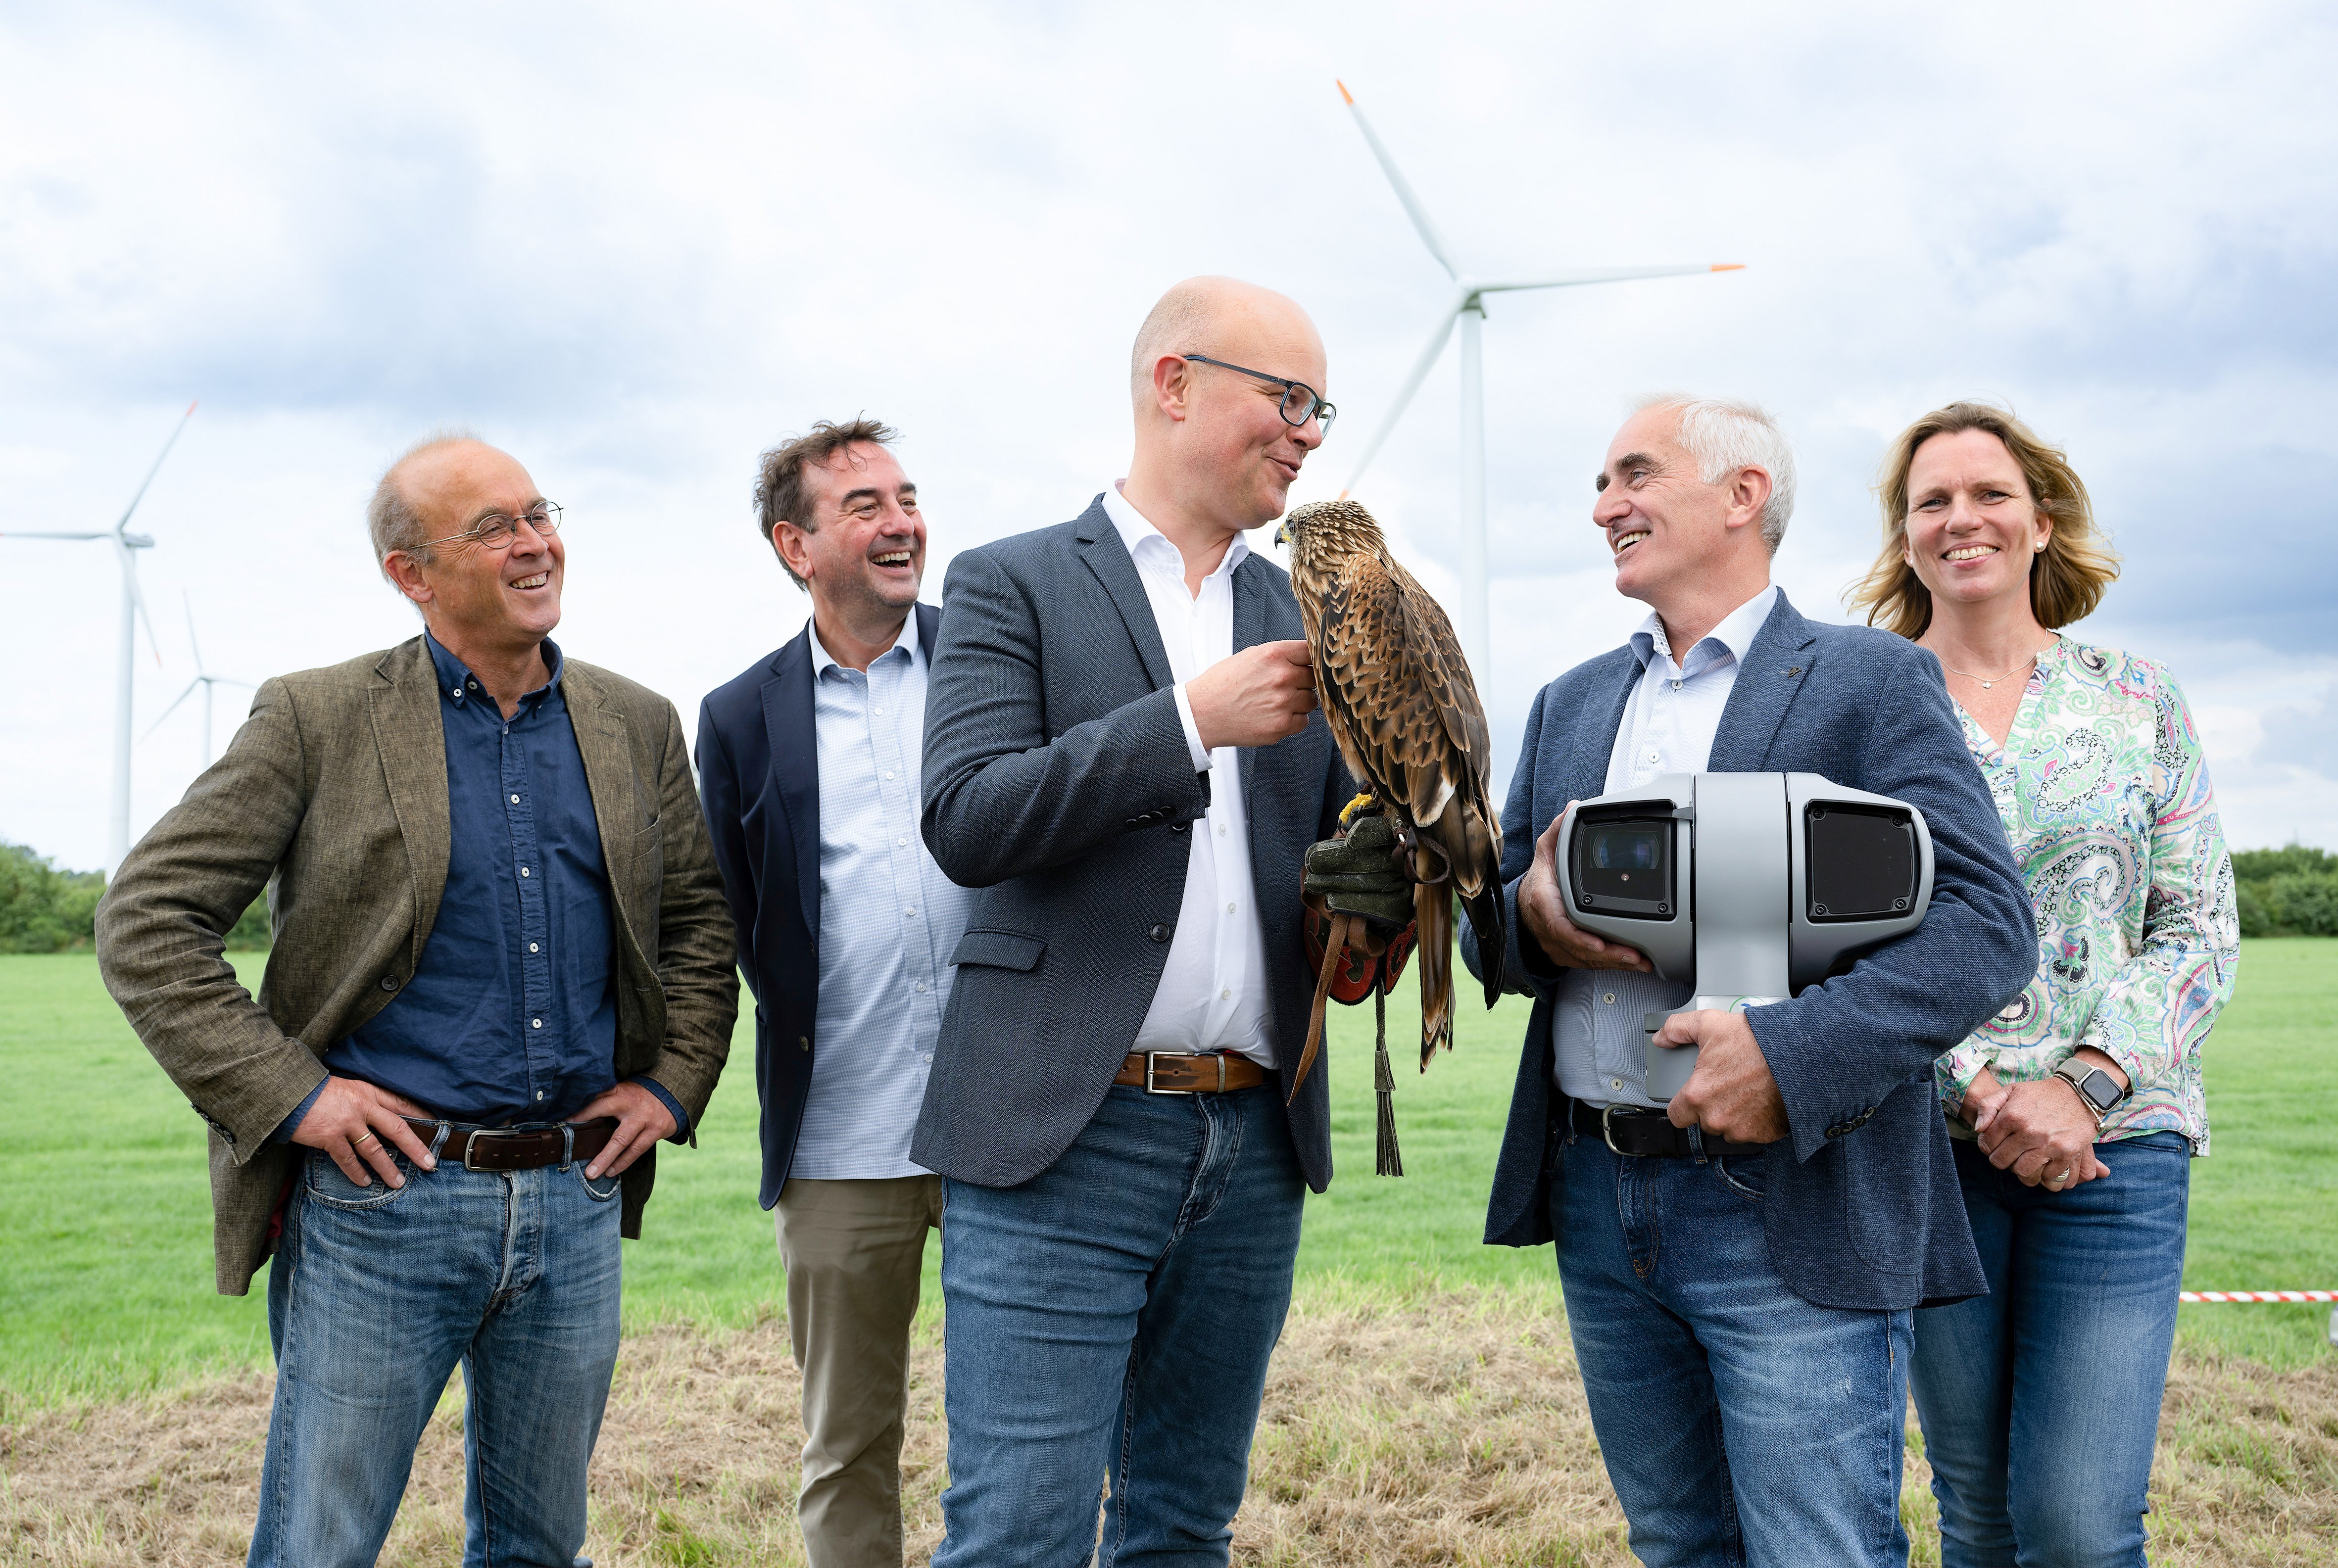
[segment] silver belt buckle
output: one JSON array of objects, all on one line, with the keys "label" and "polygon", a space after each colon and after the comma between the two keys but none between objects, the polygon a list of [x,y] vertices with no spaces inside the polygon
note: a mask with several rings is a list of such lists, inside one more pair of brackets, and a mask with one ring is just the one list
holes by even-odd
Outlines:
[{"label": "silver belt buckle", "polygon": [[1611,1152],[1624,1157],[1634,1157],[1627,1152],[1622,1150],[1614,1143],[1612,1129],[1614,1114],[1617,1107],[1613,1102],[1601,1110],[1601,1122],[1603,1141]]},{"label": "silver belt buckle", "polygon": [[483,1128],[476,1128],[465,1135],[463,1149],[463,1166],[466,1171],[478,1171],[487,1169],[474,1163],[474,1149],[480,1137],[495,1135],[497,1130]]},{"label": "silver belt buckle", "polygon": [[1204,1092],[1200,1089],[1173,1089],[1155,1087],[1155,1064],[1158,1058],[1165,1055],[1183,1060],[1195,1060],[1204,1055],[1215,1054],[1218,1063],[1219,1090],[1223,1091],[1226,1072],[1225,1053],[1148,1052],[1144,1054],[1145,1063],[1144,1090],[1150,1094],[1171,1095],[1193,1095]]}]

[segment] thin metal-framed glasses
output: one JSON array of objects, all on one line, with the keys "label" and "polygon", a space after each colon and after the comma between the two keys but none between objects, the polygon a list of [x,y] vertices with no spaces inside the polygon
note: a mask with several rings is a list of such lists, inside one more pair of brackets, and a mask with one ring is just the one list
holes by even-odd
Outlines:
[{"label": "thin metal-framed glasses", "polygon": [[1202,355],[1186,354],[1180,357],[1188,361],[1218,366],[1283,388],[1280,412],[1284,421],[1296,427],[1305,425],[1311,417],[1319,420],[1323,434],[1327,436],[1336,417],[1336,407],[1303,384]]},{"label": "thin metal-framed glasses", "polygon": [[541,500],[519,518],[495,513],[479,519],[471,528],[457,534],[423,543],[418,548],[426,549],[458,544],[476,544],[490,549],[504,549],[516,539],[519,524],[525,522],[541,536],[548,538],[558,532],[563,508],[559,505]]}]

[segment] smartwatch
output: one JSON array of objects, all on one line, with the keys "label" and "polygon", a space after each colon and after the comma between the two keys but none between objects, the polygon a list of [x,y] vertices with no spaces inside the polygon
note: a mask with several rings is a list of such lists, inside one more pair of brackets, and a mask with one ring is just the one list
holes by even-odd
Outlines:
[{"label": "smartwatch", "polygon": [[2052,1074],[2071,1086],[2094,1115],[2098,1128],[2108,1112],[2128,1097],[2132,1088],[2122,1089],[2115,1078],[2099,1067],[2088,1067],[2084,1073],[2075,1073],[2067,1063]]}]

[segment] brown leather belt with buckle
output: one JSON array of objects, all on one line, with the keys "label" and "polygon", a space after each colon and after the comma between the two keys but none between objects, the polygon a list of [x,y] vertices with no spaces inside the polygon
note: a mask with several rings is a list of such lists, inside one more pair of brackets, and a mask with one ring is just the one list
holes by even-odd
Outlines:
[{"label": "brown leather belt with buckle", "polygon": [[403,1120],[427,1145],[432,1145],[442,1127],[447,1130],[447,1139],[436,1148],[441,1160],[458,1156],[465,1170],[486,1171],[515,1171],[589,1161],[604,1150],[619,1123],[616,1118],[601,1118],[589,1122],[525,1129],[490,1128],[406,1116]]},{"label": "brown leather belt with buckle", "polygon": [[[1602,1110],[1570,1099],[1570,1123],[1576,1135],[1598,1141],[1617,1154],[1634,1157],[1679,1158],[1692,1156],[1700,1151],[1690,1142],[1689,1129],[1675,1126],[1662,1109],[1612,1105]],[[1746,1154],[1772,1146],[1766,1143],[1744,1143],[1702,1133],[1702,1152],[1705,1156]]]},{"label": "brown leather belt with buckle", "polygon": [[1230,1053],[1197,1054],[1155,1052],[1129,1054],[1113,1082],[1117,1085],[1139,1087],[1151,1093],[1181,1094],[1228,1092],[1253,1087],[1266,1083],[1269,1073],[1254,1060]]}]

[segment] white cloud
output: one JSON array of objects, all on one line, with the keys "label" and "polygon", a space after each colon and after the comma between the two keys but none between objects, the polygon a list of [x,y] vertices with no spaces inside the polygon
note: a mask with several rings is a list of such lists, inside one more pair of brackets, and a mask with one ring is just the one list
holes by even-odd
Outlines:
[{"label": "white cloud", "polygon": [[[1739,7],[1345,7],[1261,18],[1252,8],[583,6],[14,10],[0,24],[0,528],[109,524],[187,397],[206,403],[141,514],[166,669],[141,671],[141,727],[189,677],[176,604],[190,591],[215,667],[251,676],[337,660],[409,635],[414,622],[374,577],[358,518],[378,465],[424,426],[463,419],[518,453],[572,519],[567,648],[694,703],[800,624],[803,603],[766,558],[746,511],[754,454],[785,430],[862,408],[897,422],[938,531],[938,553],[1073,514],[1125,457],[1125,343],[1158,289],[1187,272],[1230,270],[1294,292],[1324,326],[1343,428],[1302,480],[1301,500],[1333,494],[1427,332],[1442,288],[1331,88],[1346,78],[1467,263],[1482,268],[1742,260],[1749,271],[1496,300],[1485,334],[1497,662],[1483,685],[1509,744],[1537,684],[1628,629],[1586,523],[1589,474],[1629,393],[1677,385],[1759,397],[1798,437],[1804,498],[1778,570],[1800,604],[1823,615],[1873,548],[1871,469],[1892,431],[1947,397],[2000,396],[2070,447],[2129,561],[2099,623],[2147,654],[2216,645],[2221,670],[2276,670],[2333,610],[2333,319],[2320,287],[2338,246],[2338,128],[2318,107],[2338,52],[2327,17],[2304,5],[1889,11],[1841,3],[1765,15]],[[0,541],[0,652],[20,677],[0,717],[0,831],[84,866],[103,858],[115,587],[101,549]],[[2255,760],[2265,713],[2328,714],[2244,672],[2216,687],[2212,744],[2237,841],[2337,836],[2327,754]],[[1456,393],[1449,350],[1363,487],[1435,589],[1450,583]],[[139,750],[138,827],[177,798],[198,755],[184,710]]]}]

